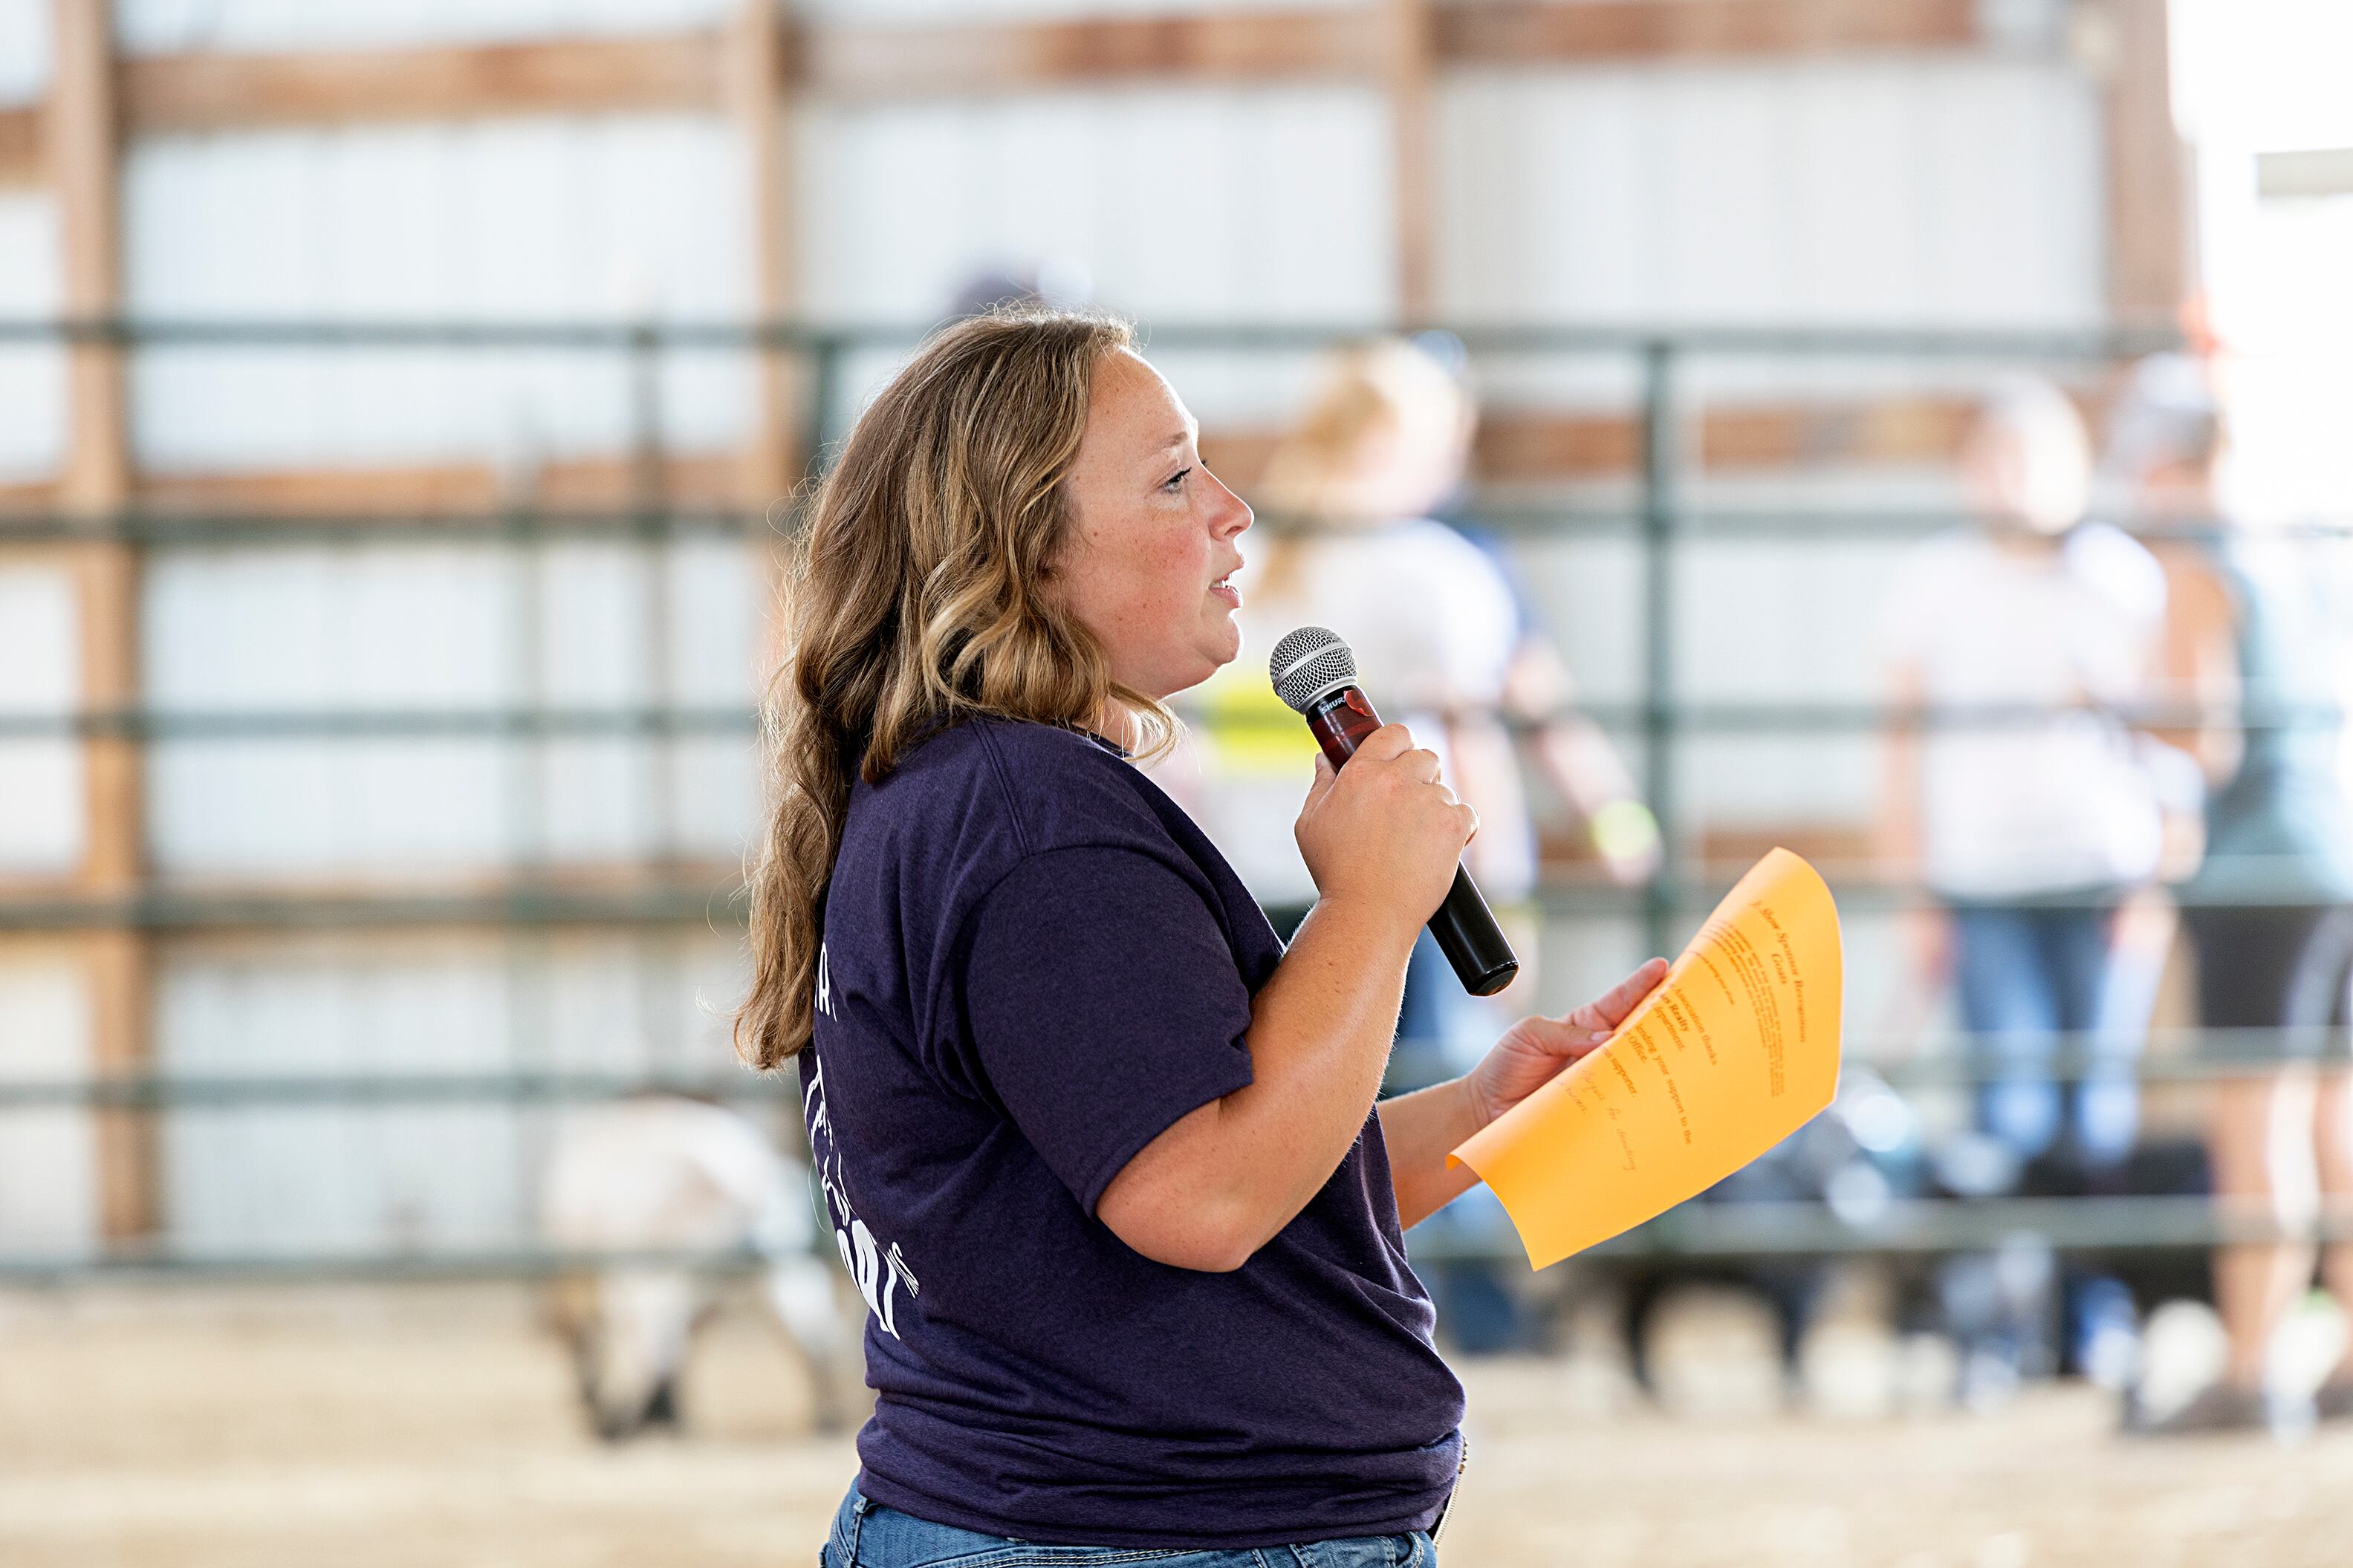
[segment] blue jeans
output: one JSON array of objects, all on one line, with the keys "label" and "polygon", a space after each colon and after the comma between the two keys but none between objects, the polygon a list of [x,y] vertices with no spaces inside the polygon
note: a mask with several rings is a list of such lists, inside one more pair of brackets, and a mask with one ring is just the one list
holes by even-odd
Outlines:
[{"label": "blue jeans", "polygon": [[1214,1549],[1103,1547],[1036,1543],[928,1522],[871,1502],[853,1485],[838,1511],[829,1540],[819,1554],[820,1568],[1082,1568],[1092,1564],[1155,1564],[1164,1568],[1436,1568],[1434,1547],[1426,1532],[1337,1540],[1269,1548]]},{"label": "blue jeans", "polygon": [[[2116,1016],[2107,999],[2115,907],[1957,906],[1952,909],[1956,942],[1955,984],[1961,1020],[1975,1049],[1993,1058],[1999,1074],[1978,1090],[1979,1127],[2024,1159],[2046,1152],[2064,1137],[2090,1168],[2112,1167],[2128,1152],[2137,1130],[2137,1095],[2133,1062],[2142,1032]],[[2050,1061],[2064,1035],[2091,1058],[2085,1077],[2068,1092],[2050,1076]]]}]

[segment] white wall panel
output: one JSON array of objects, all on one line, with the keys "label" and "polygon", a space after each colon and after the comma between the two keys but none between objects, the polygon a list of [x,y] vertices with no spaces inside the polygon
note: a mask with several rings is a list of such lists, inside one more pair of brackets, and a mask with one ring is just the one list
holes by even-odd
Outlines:
[{"label": "white wall panel", "polygon": [[2079,324],[2101,310],[2101,150],[2095,89],[2065,65],[1996,58],[1898,58],[1747,67],[1681,67],[1533,73],[1482,71],[1450,75],[1440,94],[1441,297],[1448,311],[1466,319]]},{"label": "white wall panel", "polygon": [[[667,559],[634,547],[565,543],[518,559],[478,549],[414,547],[168,552],[151,566],[146,591],[145,677],[152,703],[165,712],[487,710],[512,704],[593,710],[650,704],[666,689],[696,705],[750,704],[756,593],[741,549],[728,542],[676,545]],[[343,870],[428,873],[522,861],[609,860],[661,852],[724,858],[739,853],[754,810],[747,736],[683,740],[669,750],[627,735],[508,742],[477,738],[162,739],[151,753],[151,843],[161,868],[211,875],[274,875]]]},{"label": "white wall panel", "polygon": [[[303,942],[265,954],[186,951],[169,963],[159,989],[158,1058],[166,1071],[192,1075],[487,1073],[533,1068],[612,1072],[724,1072],[730,1060],[723,1011],[738,998],[743,978],[733,943],[717,936],[543,938],[520,933],[504,952],[473,944],[377,938]],[[193,1251],[478,1247],[528,1243],[547,1110],[489,1103],[465,1107],[327,1107],[184,1110],[167,1116],[164,1143],[166,1222],[175,1245]]]},{"label": "white wall panel", "polygon": [[[79,1253],[94,1244],[98,1225],[96,1145],[92,1118],[85,1110],[44,1109],[0,1110],[0,1249],[36,1256]],[[0,1078],[11,1082],[79,1079],[91,1068],[92,1019],[88,989],[79,968],[69,963],[17,961],[0,965]]]},{"label": "white wall panel", "polygon": [[[47,477],[60,468],[65,445],[66,363],[60,348],[40,344],[0,344],[0,479]],[[47,318],[57,313],[61,304],[60,247],[53,204],[46,195],[0,191],[0,316]]]},{"label": "white wall panel", "polygon": [[1290,11],[1314,8],[1365,9],[1367,0],[800,0],[797,9],[802,16],[849,23],[934,24],[1063,19],[1104,16],[1164,16],[1211,11]]},{"label": "white wall panel", "polygon": [[0,0],[0,104],[29,102],[37,100],[45,92],[51,68],[50,0]]},{"label": "white wall panel", "polygon": [[[1006,100],[809,110],[800,137],[805,278],[810,311],[823,319],[899,322],[936,321],[975,276],[1056,266],[1091,279],[1094,301],[1145,321],[1385,320],[1395,301],[1385,111],[1378,95],[1360,89],[1149,89],[1060,94]],[[1164,361],[1197,413],[1208,421],[1261,418],[1293,405],[1302,385],[1299,368],[1218,355]],[[864,394],[892,360],[862,361],[849,384]]]},{"label": "white wall panel", "polygon": [[634,34],[708,25],[733,13],[733,0],[405,0],[399,5],[379,0],[115,0],[120,45],[130,54],[153,54],[209,49],[235,52],[266,52],[406,46],[573,34]]},{"label": "white wall panel", "polygon": [[[746,580],[744,551],[728,542],[702,541],[682,544],[671,556],[669,581],[671,637],[670,680],[678,701],[699,707],[754,704],[766,671],[759,667],[766,605],[762,603],[763,580]],[[676,840],[682,854],[700,858],[736,858],[759,830],[761,793],[753,738],[747,734],[686,737],[674,747],[668,784],[676,817]]]},{"label": "white wall panel", "polygon": [[[68,573],[52,568],[0,568],[0,714],[36,718],[67,713],[79,705],[81,681],[76,586]],[[69,737],[0,738],[0,870],[60,873],[71,869],[82,856],[85,830],[84,777],[79,747]]]},{"label": "white wall panel", "polygon": [[[125,167],[127,292],[134,311],[166,317],[615,320],[740,318],[750,298],[738,148],[718,121],[694,116],[618,116],[161,138],[136,143]],[[160,470],[478,459],[518,468],[539,457],[622,450],[632,437],[628,371],[613,353],[154,349],[134,361],[134,439],[141,461]],[[661,363],[658,434],[673,447],[708,449],[740,440],[749,406],[746,366],[732,356],[674,354]]]},{"label": "white wall panel", "polygon": [[[166,1221],[174,1243],[192,1249],[229,1251],[490,1244],[512,1236],[520,1201],[513,1113],[504,1107],[392,1110],[306,1107],[296,1109],[178,1110],[165,1118]],[[173,963],[159,986],[156,1053],[164,1071],[205,1075],[497,1071],[510,1063],[501,973],[494,957],[456,955],[405,963],[346,951],[331,963],[296,954],[241,963]]]},{"label": "white wall panel", "polygon": [[[480,708],[501,700],[508,667],[498,581],[478,552],[391,549],[174,554],[150,569],[143,664],[151,701],[162,710]],[[327,741],[164,740],[152,749],[151,845],[160,866],[173,870],[262,873],[332,866],[427,870],[499,858],[504,805],[498,748],[485,740]]]}]

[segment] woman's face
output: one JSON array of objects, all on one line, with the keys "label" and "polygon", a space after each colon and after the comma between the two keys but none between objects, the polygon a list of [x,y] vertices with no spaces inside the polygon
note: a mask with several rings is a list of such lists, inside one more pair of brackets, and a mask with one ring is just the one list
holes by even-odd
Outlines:
[{"label": "woman's face", "polygon": [[1461,486],[1468,450],[1469,426],[1458,405],[1435,406],[1426,398],[1399,406],[1397,416],[1377,421],[1360,437],[1335,500],[1335,510],[1344,521],[1383,523],[1428,515]]},{"label": "woman's face", "polygon": [[1207,470],[1197,453],[1198,426],[1167,384],[1139,355],[1123,350],[1107,355],[1093,374],[1086,426],[1074,464],[1066,480],[1074,525],[1053,566],[1056,587],[1065,607],[1099,640],[1117,681],[1155,699],[1198,684],[1240,653],[1240,633],[1232,617],[1241,600],[1229,580],[1243,561],[1235,542],[1253,521],[1250,509]]},{"label": "woman's face", "polygon": [[2070,440],[2065,433],[2024,430],[1987,422],[1973,432],[1963,458],[1964,475],[1971,503],[1979,515],[2000,526],[2048,537],[2061,535],[2082,520],[2089,502],[2089,463],[2079,440]]}]

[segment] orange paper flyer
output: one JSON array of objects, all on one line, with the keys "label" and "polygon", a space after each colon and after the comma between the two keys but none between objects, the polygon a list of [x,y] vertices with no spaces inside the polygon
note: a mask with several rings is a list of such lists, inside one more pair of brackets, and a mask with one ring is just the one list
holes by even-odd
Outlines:
[{"label": "orange paper flyer", "polygon": [[1504,1205],[1535,1268],[1540,1268],[1641,1224],[1711,1186],[1769,1150],[1831,1103],[1839,1073],[1842,959],[1838,911],[1823,880],[1803,858],[1777,847],[1748,872],[1713,912],[1660,985],[1601,1046],[1457,1148],[1449,1158],[1471,1165]]}]

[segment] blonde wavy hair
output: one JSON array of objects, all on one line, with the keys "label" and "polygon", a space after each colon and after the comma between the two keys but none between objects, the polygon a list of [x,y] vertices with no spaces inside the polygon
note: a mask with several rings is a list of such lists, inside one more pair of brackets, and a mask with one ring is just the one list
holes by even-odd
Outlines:
[{"label": "blonde wavy hair", "polygon": [[1305,412],[1270,457],[1254,493],[1271,523],[1257,584],[1264,594],[1287,593],[1299,565],[1301,542],[1316,533],[1356,524],[1391,521],[1396,512],[1365,488],[1367,448],[1377,437],[1419,444],[1425,461],[1461,462],[1476,425],[1476,405],[1461,382],[1431,355],[1408,340],[1382,339],[1352,345],[1328,361]]},{"label": "blonde wavy hair", "polygon": [[1095,366],[1134,341],[1125,323],[1094,314],[1014,308],[961,321],[934,335],[864,412],[809,502],[786,580],[784,655],[769,688],[763,731],[769,817],[748,871],[752,981],[733,1028],[738,1056],[762,1070],[781,1066],[810,1040],[824,905],[855,778],[879,783],[934,729],[982,715],[1097,729],[1123,711],[1146,739],[1164,739],[1174,722],[1160,702],[1113,681],[1096,640],[1044,591],[1071,522],[1064,484],[1082,442]]},{"label": "blonde wavy hair", "polygon": [[1326,363],[1307,408],[1270,458],[1257,489],[1267,507],[1285,516],[1318,525],[1347,521],[1361,499],[1356,493],[1368,440],[1382,434],[1442,447],[1458,461],[1476,424],[1476,405],[1451,372],[1417,344],[1403,339],[1380,339],[1351,345]]}]

